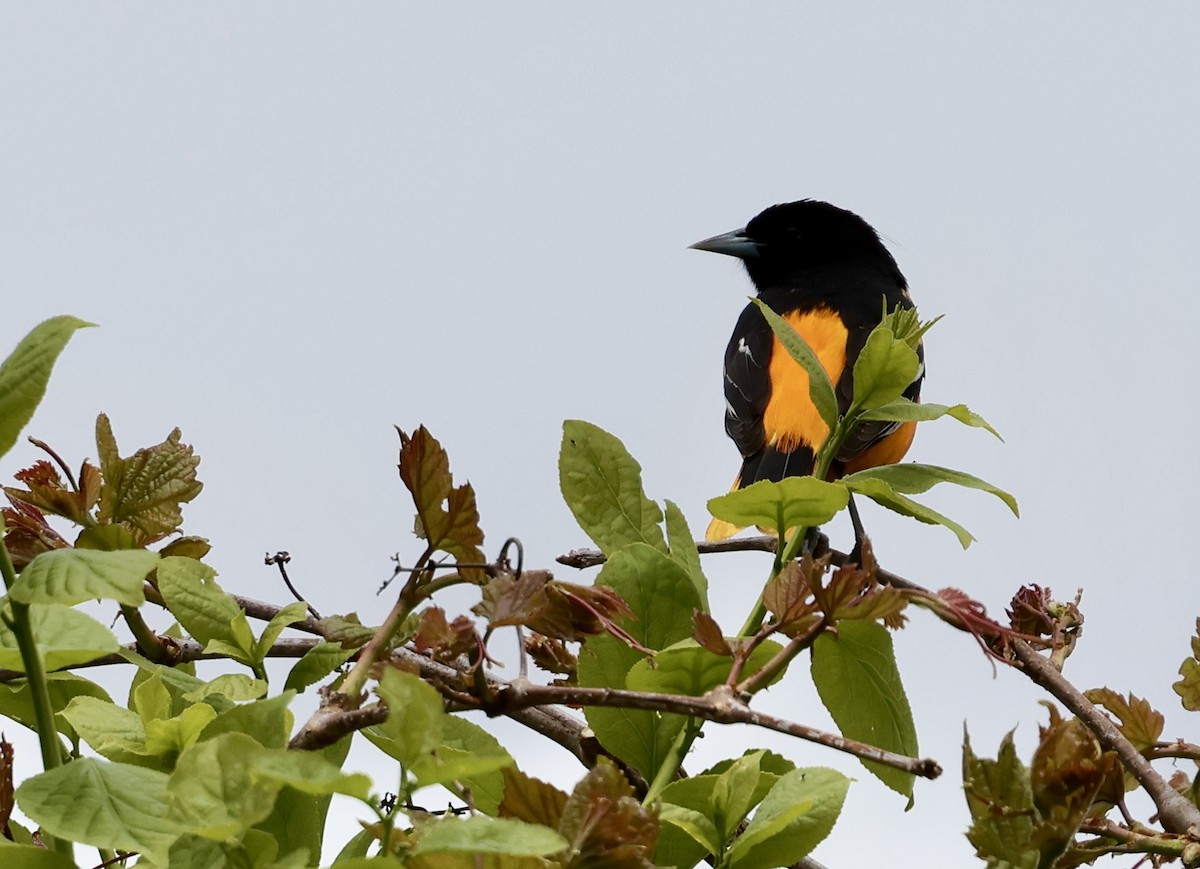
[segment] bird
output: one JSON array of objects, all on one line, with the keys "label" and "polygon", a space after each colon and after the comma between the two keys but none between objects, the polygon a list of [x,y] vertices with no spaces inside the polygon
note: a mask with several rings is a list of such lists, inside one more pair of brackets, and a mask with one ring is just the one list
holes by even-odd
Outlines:
[{"label": "bird", "polygon": [[[840,414],[848,410],[853,396],[853,366],[872,329],[880,323],[884,309],[913,308],[907,281],[875,229],[857,214],[824,201],[807,199],[767,207],[740,229],[698,241],[689,247],[741,259],[759,300],[785,319],[808,342],[834,385]],[[780,344],[760,310],[752,303],[742,311],[724,355],[725,431],[741,452],[742,464],[733,491],[759,481],[813,474],[815,453],[830,431],[809,396],[808,375]],[[830,471],[830,478],[902,460],[913,441],[915,422],[872,422],[861,423],[844,442]],[[714,518],[705,536],[710,541],[726,539],[742,528]],[[925,371],[923,346],[918,348],[920,363],[916,377],[903,393],[906,398],[918,402]],[[857,540],[861,543],[861,526],[852,507]]]}]

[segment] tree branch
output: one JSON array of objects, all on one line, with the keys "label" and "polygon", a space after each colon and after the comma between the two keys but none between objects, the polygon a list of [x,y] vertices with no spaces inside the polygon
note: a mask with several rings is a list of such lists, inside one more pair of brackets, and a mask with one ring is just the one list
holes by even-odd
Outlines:
[{"label": "tree branch", "polygon": [[[973,622],[969,625],[951,613],[938,610],[937,614],[946,622],[962,630],[970,632],[996,646],[1007,648],[1020,665],[1019,670],[1057,699],[1080,719],[1105,749],[1114,751],[1125,767],[1146,791],[1156,806],[1165,830],[1177,834],[1200,835],[1200,809],[1174,790],[1106,715],[1098,709],[1049,662],[1027,642],[1012,635],[1001,633],[994,622]],[[751,550],[774,549],[774,537],[764,536],[722,542],[728,546],[717,550],[709,544],[697,544],[701,552]],[[574,550],[556,560],[570,566],[591,566],[603,562],[605,556],[596,550]],[[933,597],[933,593],[918,584],[880,568],[877,573],[880,582]],[[831,550],[834,564],[846,563],[847,555]]]}]

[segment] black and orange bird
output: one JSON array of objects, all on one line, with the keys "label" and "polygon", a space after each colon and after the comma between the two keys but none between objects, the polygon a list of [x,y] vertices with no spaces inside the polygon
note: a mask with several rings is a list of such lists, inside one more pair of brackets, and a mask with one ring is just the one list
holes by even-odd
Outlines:
[{"label": "black and orange bird", "polygon": [[[769,207],[740,229],[697,242],[690,247],[737,257],[743,263],[761,301],[785,319],[809,344],[834,385],[841,414],[849,408],[853,393],[853,365],[884,309],[913,308],[906,280],[875,230],[857,214],[822,201],[805,200]],[[787,353],[756,306],[750,304],[742,312],[726,350],[724,362],[725,428],[744,458],[734,490],[760,481],[812,474],[815,454],[830,431],[810,399],[807,373]],[[830,475],[834,478],[866,468],[898,462],[907,452],[915,432],[915,423],[865,422],[852,432],[837,455]],[[741,530],[736,526],[714,519],[706,535],[709,540],[723,539]],[[919,373],[903,395],[917,402],[924,373],[923,349]]]}]

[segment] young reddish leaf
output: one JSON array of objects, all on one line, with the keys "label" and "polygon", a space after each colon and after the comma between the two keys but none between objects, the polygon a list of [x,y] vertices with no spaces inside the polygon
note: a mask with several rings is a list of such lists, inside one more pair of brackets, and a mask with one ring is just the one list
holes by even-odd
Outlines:
[{"label": "young reddish leaf", "polygon": [[1020,633],[1037,637],[1050,635],[1054,629],[1054,620],[1049,614],[1047,608],[1052,601],[1050,589],[1034,584],[1020,588],[1013,598],[1007,611],[1012,629]]},{"label": "young reddish leaf", "polygon": [[719,625],[709,614],[696,610],[693,615],[693,638],[701,648],[720,656],[732,657],[733,649],[725,638]]},{"label": "young reddish leaf", "polygon": [[144,545],[163,538],[176,531],[182,523],[181,505],[194,499],[201,492],[202,484],[195,478],[199,460],[191,446],[182,443],[180,429],[174,429],[163,443],[139,450],[127,458],[121,459],[108,417],[102,413],[97,419],[96,436],[103,478],[98,518],[102,522],[121,523],[132,530],[139,545]]},{"label": "young reddish leaf", "polygon": [[568,795],[552,785],[527,775],[512,767],[501,769],[504,781],[504,795],[499,807],[499,816],[512,818],[557,829],[561,822],[564,808],[568,800]]},{"label": "young reddish leaf", "polygon": [[548,606],[545,588],[552,575],[546,570],[526,570],[518,579],[509,574],[502,574],[490,579],[483,588],[481,602],[472,608],[473,612],[487,620],[490,628],[527,624]]},{"label": "young reddish leaf", "polygon": [[624,601],[612,589],[554,581],[548,571],[525,571],[518,580],[504,574],[489,580],[483,591],[483,600],[472,611],[487,619],[491,628],[508,625],[524,625],[546,636],[562,640],[574,641],[607,631],[624,639],[628,636],[614,621],[633,615]]},{"label": "young reddish leaf", "polygon": [[440,607],[432,606],[421,611],[419,625],[413,639],[416,650],[423,653],[429,653],[436,659],[442,661],[452,661],[460,656],[480,648],[482,642],[475,629],[474,621],[464,616],[460,616],[448,623],[444,611]]},{"label": "young reddish leaf", "polygon": [[525,649],[538,667],[547,672],[565,676],[570,683],[575,681],[578,658],[566,648],[564,641],[539,634],[532,634],[524,639]]},{"label": "young reddish leaf", "polygon": [[660,826],[655,814],[634,797],[633,789],[618,768],[606,757],[599,757],[596,765],[575,788],[564,806],[559,831],[570,842],[571,866],[603,866],[612,869],[656,869],[653,859]]},{"label": "young reddish leaf", "polygon": [[835,571],[821,597],[827,612],[834,621],[846,619],[871,620],[882,620],[890,626],[897,626],[903,623],[901,612],[908,602],[901,590],[888,586],[881,586],[877,579],[877,567],[869,541],[864,539],[862,546],[861,565],[847,564],[840,567]]},{"label": "young reddish leaf", "polygon": [[1102,688],[1085,691],[1085,696],[1094,703],[1102,706],[1118,718],[1120,732],[1140,751],[1152,747],[1161,739],[1165,722],[1163,715],[1152,708],[1148,701],[1130,693],[1127,699],[1111,689]]},{"label": "young reddish leaf", "polygon": [[[418,533],[434,547],[448,553],[460,561],[478,563],[487,560],[479,547],[485,537],[480,527],[475,495],[470,483],[454,488],[447,454],[441,444],[421,425],[411,436],[397,428],[401,441],[399,468],[401,479],[410,492],[417,513]],[[476,569],[463,569],[463,574],[478,582],[483,575]]]},{"label": "young reddish leaf", "polygon": [[800,560],[789,564],[766,585],[763,597],[764,604],[773,615],[779,632],[792,637],[802,634],[811,628],[815,620],[819,619],[819,609],[811,590],[820,584],[822,575],[829,564],[828,558],[813,559],[807,552]]},{"label": "young reddish leaf", "polygon": [[3,487],[10,500],[19,500],[32,505],[47,513],[64,517],[78,524],[82,524],[90,506],[86,501],[86,493],[76,492],[67,487],[55,467],[49,461],[41,460],[15,474],[15,478],[26,486],[26,490],[10,487]]},{"label": "young reddish leaf", "polygon": [[546,587],[550,607],[530,622],[529,627],[540,633],[571,641],[606,632],[635,645],[637,641],[628,633],[617,622],[633,618],[633,613],[623,599],[612,589],[601,586],[587,586],[553,580]]},{"label": "young reddish leaf", "polygon": [[[1040,729],[1040,742],[1030,767],[1030,782],[1032,799],[1041,816],[1033,831],[1032,841],[1042,854],[1042,865],[1053,865],[1052,861],[1062,854],[1073,840],[1079,826],[1090,813],[1097,796],[1114,771],[1116,758],[1112,752],[1103,752],[1096,738],[1080,720],[1074,718],[1067,720],[1053,720],[1049,726]],[[1117,795],[1122,792],[1118,784]]]},{"label": "young reddish leaf", "polygon": [[14,806],[14,793],[13,764],[14,756],[13,745],[0,734],[0,834],[6,838],[12,839],[9,823]]},{"label": "young reddish leaf", "polygon": [[4,542],[17,572],[21,571],[39,554],[56,549],[64,548],[69,545],[54,529],[49,526],[40,510],[24,501],[14,500],[9,494],[12,507],[0,509],[5,529]]}]

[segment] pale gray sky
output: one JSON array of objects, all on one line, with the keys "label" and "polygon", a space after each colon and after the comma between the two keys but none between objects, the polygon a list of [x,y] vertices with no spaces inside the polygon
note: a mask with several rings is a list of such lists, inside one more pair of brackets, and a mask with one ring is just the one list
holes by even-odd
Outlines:
[{"label": "pale gray sky", "polygon": [[[1039,582],[1067,598],[1083,585],[1087,633],[1067,672],[1079,685],[1145,693],[1167,716],[1167,736],[1195,732],[1169,688],[1200,609],[1188,550],[1199,474],[1196,233],[1200,226],[1200,8],[1194,4],[1042,3],[644,4],[145,4],[118,2],[0,7],[0,268],[3,353],[41,318],[67,312],[102,324],[72,341],[31,430],[76,462],[91,454],[94,416],[107,411],[125,451],[160,440],[176,424],[202,457],[203,495],[185,510],[187,530],[212,538],[212,561],[230,591],[281,599],[263,551],[290,550],[293,576],[322,611],[382,612],[374,593],[395,551],[416,555],[391,425],[427,424],[450,450],[454,470],[477,487],[489,549],[518,534],[536,565],[585,542],[557,493],[556,458],[562,418],[583,417],[617,433],[643,464],[650,495],[675,499],[701,530],[706,499],[725,490],[739,463],[722,430],[721,351],[751,287],[735,262],[685,249],[692,241],[739,226],[767,204],[815,196],[859,212],[885,235],[925,316],[947,315],[927,339],[927,401],[966,402],[1001,429],[1007,444],[946,421],[922,427],[910,458],[972,471],[1017,494],[1022,520],[978,492],[929,498],[980,538],[964,553],[950,534],[867,507],[864,515],[883,565],[929,586],[961,586],[999,615],[1020,583]],[[923,750],[947,767],[942,780],[918,784],[912,812],[847,757],[756,733],[711,731],[690,767],[766,744],[807,765],[833,765],[857,777],[834,835],[815,854],[832,867],[863,866],[880,842],[933,868],[969,864],[958,761],[964,719],[981,754],[1014,725],[1025,753],[1044,715],[1024,678],[991,668],[969,640],[919,613],[895,639]],[[717,617],[733,630],[769,565],[753,557],[707,560]],[[818,726],[832,726],[800,672],[763,698],[769,707]],[[525,769],[568,785],[566,755],[521,736]],[[0,466],[4,479],[38,455],[22,444]],[[24,742],[18,774],[35,771],[33,741]]]}]

